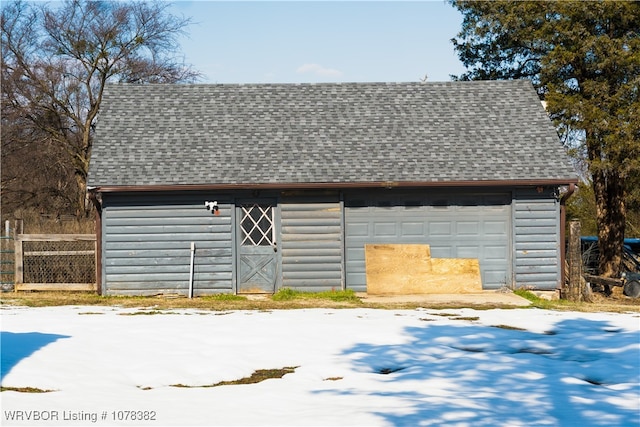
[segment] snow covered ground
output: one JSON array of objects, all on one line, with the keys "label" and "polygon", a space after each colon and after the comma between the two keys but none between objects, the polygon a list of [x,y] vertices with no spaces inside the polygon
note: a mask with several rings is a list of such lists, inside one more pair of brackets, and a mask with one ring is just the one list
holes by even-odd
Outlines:
[{"label": "snow covered ground", "polygon": [[[619,314],[560,312],[531,309],[491,310],[453,309],[441,310],[307,309],[301,310],[212,312],[197,310],[173,310],[159,314],[142,315],[150,310],[79,306],[38,308],[1,307],[2,387],[31,387],[53,391],[45,393],[1,392],[1,425],[62,426],[124,425],[145,426],[229,426],[234,425],[315,426],[640,426],[640,313]],[[258,369],[296,367],[294,373],[255,384],[214,386],[217,382],[246,378]]]}]

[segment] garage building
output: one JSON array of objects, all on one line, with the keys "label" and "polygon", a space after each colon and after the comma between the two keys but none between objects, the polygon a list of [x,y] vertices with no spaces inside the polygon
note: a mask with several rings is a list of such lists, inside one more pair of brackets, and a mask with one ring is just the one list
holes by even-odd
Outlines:
[{"label": "garage building", "polygon": [[576,174],[530,81],[461,82],[202,85],[159,85],[113,84],[106,87],[97,127],[88,180],[89,192],[98,209],[99,292],[106,295],[147,295],[169,293],[201,295],[220,293],[272,293],[283,287],[312,291],[344,289],[366,292],[365,244],[429,244],[433,258],[478,258],[483,288],[520,287],[549,290],[559,288],[562,279],[563,249],[563,204],[577,182]]}]

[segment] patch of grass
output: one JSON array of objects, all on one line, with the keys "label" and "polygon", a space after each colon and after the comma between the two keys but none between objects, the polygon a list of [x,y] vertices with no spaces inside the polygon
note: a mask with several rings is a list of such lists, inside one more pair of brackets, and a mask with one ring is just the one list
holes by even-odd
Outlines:
[{"label": "patch of grass", "polygon": [[293,290],[294,289],[288,288],[282,288],[272,295],[272,300],[275,301],[290,301],[300,297],[301,292]]},{"label": "patch of grass", "polygon": [[592,302],[574,302],[562,299],[553,300],[549,300],[539,297],[532,292],[525,289],[517,289],[512,292],[532,302],[529,308],[535,308],[549,310],[568,311],[591,312],[613,312],[617,313],[626,312],[640,312],[640,299],[633,299],[621,295],[621,290],[615,289],[613,294],[608,297],[598,293],[591,294]]},{"label": "patch of grass", "polygon": [[0,386],[0,392],[8,391],[12,391],[24,393],[46,393],[55,391],[53,390],[47,390],[31,387],[6,387],[2,386],[1,388]]},{"label": "patch of grass", "polygon": [[361,303],[360,299],[353,290],[335,290],[320,292],[305,292],[294,290],[290,288],[282,288],[272,296],[272,301],[313,300],[327,300],[337,302],[344,302]]},{"label": "patch of grass", "polygon": [[[489,303],[474,304],[470,302],[464,303],[434,302],[427,304],[422,300],[399,302],[379,300],[373,303],[361,298],[352,290],[309,293],[283,288],[272,297],[256,299],[238,295],[223,294],[190,298],[177,295],[127,296],[100,296],[90,292],[68,292],[28,291],[0,293],[0,306],[15,306],[38,307],[73,305],[80,306],[110,306],[120,308],[132,308],[154,310],[159,314],[165,314],[161,310],[182,309],[195,309],[212,312],[228,313],[235,310],[258,311],[311,308],[355,308],[394,309],[440,309],[442,313],[430,313],[436,316],[461,317],[448,311],[461,308],[472,308],[478,310],[485,310],[497,308],[512,309],[518,307]],[[562,300],[549,301],[538,297],[530,291],[516,289],[515,293],[533,302],[529,307],[556,310],[569,310],[587,312],[631,312],[640,313],[640,298],[633,299],[614,293],[610,298],[593,293],[593,303],[574,303]]]},{"label": "patch of grass", "polygon": [[576,309],[582,303],[575,303],[565,300],[549,300],[539,297],[532,292],[525,289],[516,289],[512,292],[517,295],[530,301],[532,304],[528,307],[534,308],[554,310],[559,309]]},{"label": "patch of grass", "polygon": [[248,299],[244,296],[231,294],[218,294],[214,295],[210,295],[199,297],[206,301],[245,301]]},{"label": "patch of grass", "polygon": [[101,297],[94,293],[86,292],[68,292],[64,291],[54,292],[24,291],[26,292],[13,292],[0,295],[0,303],[3,305],[20,305],[30,307],[42,307],[56,305],[56,306],[69,305],[115,305],[111,302],[113,297]]},{"label": "patch of grass", "polygon": [[526,331],[526,329],[521,328],[508,325],[500,324],[498,325],[491,325],[492,327],[510,330]]},{"label": "patch of grass", "polygon": [[170,385],[173,387],[184,388],[208,388],[229,385],[252,384],[258,383],[270,379],[282,378],[284,375],[295,372],[296,367],[286,367],[278,369],[266,369],[256,370],[251,376],[242,378],[237,380],[223,381],[210,385],[196,386],[192,386],[181,384]]},{"label": "patch of grass", "polygon": [[[431,315],[450,318],[450,320],[454,320],[473,321],[479,320],[479,317],[475,316],[462,316],[458,314],[446,312],[441,312],[443,313],[430,313]],[[420,318],[420,320],[425,321],[432,321],[436,319]]]},{"label": "patch of grass", "polygon": [[241,310],[250,310],[263,308],[263,304],[256,301],[248,301],[246,297],[233,295],[217,296],[200,296],[192,298],[187,298],[183,296],[169,295],[135,296],[100,296],[94,293],[82,292],[21,291],[21,292],[0,293],[0,306],[16,306],[37,307],[60,306],[76,305],[81,306],[110,306],[122,308],[142,308],[158,310],[179,309],[200,309],[212,311]]},{"label": "patch of grass", "polygon": [[400,371],[405,369],[408,367],[399,366],[397,367],[393,367],[387,368],[387,367],[378,369],[374,372],[381,374],[386,375]]},{"label": "patch of grass", "polygon": [[352,290],[342,290],[338,291],[328,291],[322,292],[315,294],[317,299],[326,299],[337,302],[354,302],[358,303],[361,302],[360,298],[356,296],[355,292]]},{"label": "patch of grass", "polygon": [[542,299],[537,296],[532,292],[525,289],[514,289],[513,293],[519,296],[528,300],[533,303],[540,303],[543,301],[548,301]]},{"label": "patch of grass", "polygon": [[179,314],[174,312],[159,310],[148,310],[143,311],[139,311],[131,313],[119,313],[119,315],[127,316],[144,315],[155,315],[162,314],[160,315],[173,314]]},{"label": "patch of grass", "polygon": [[592,302],[575,302],[562,299],[552,300],[541,298],[532,292],[525,289],[515,289],[513,293],[532,302],[529,308],[537,308],[545,310],[572,311],[576,311],[592,313],[601,312],[619,313],[630,312],[640,312],[640,299],[629,298],[622,295],[617,295],[614,289],[614,294],[608,297],[594,292],[591,296]]}]

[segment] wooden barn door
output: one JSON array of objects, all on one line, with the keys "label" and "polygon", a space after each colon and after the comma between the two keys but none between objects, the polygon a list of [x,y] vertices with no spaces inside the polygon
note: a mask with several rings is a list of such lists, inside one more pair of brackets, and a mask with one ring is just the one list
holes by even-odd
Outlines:
[{"label": "wooden barn door", "polygon": [[277,266],[276,217],[276,205],[275,200],[264,200],[238,203],[238,228],[239,232],[238,241],[238,293],[274,293],[278,268]]}]

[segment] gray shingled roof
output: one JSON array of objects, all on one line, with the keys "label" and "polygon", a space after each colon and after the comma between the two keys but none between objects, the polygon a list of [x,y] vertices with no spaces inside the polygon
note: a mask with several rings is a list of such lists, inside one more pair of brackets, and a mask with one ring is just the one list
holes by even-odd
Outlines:
[{"label": "gray shingled roof", "polygon": [[566,180],[574,183],[577,177],[564,152],[557,135],[529,81],[477,81],[473,82],[203,85],[140,85],[118,84],[107,86],[97,127],[88,180],[88,186],[132,186],[194,184],[200,185],[413,182],[435,183],[440,182],[535,180]]}]

